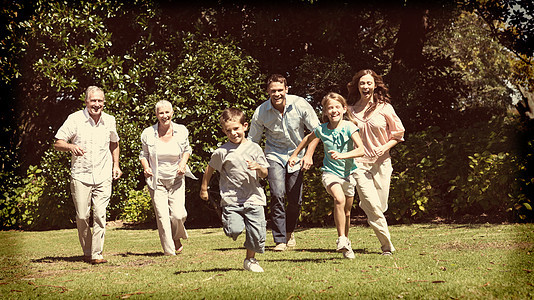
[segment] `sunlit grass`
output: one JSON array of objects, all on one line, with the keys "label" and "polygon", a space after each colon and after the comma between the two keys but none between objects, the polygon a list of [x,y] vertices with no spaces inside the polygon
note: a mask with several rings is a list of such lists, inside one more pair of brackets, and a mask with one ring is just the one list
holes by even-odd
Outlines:
[{"label": "sunlit grass", "polygon": [[266,253],[256,255],[266,273],[243,272],[242,265],[245,254],[243,234],[236,242],[224,235],[221,228],[189,230],[190,239],[185,241],[183,254],[173,257],[163,256],[156,230],[144,229],[108,228],[105,246],[105,257],[110,263],[96,266],[83,263],[75,229],[40,232],[0,232],[0,299],[110,298],[197,299],[333,299],[359,298],[364,299],[530,299],[534,297],[534,258],[534,225],[438,225],[424,224],[391,226],[391,233],[398,253],[390,257],[380,256],[378,241],[369,227],[361,226],[352,227],[350,236],[356,256],[354,260],[343,259],[341,254],[334,251],[336,236],[335,228],[321,228],[303,229],[297,232],[297,248],[291,251],[275,252],[271,250],[274,245],[269,232]]}]

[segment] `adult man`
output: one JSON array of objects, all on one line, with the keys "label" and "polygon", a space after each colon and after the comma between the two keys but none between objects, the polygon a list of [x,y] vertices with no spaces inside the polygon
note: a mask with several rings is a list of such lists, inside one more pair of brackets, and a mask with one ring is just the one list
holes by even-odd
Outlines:
[{"label": "adult man", "polygon": [[[112,179],[118,179],[122,174],[119,165],[119,139],[116,129],[115,118],[103,112],[105,101],[104,92],[99,87],[89,86],[86,91],[85,100],[86,108],[71,114],[60,128],[55,136],[56,140],[54,146],[57,151],[72,152],[71,173],[71,182],[70,187],[76,211],[76,220],[79,238],[84,255],[84,261],[94,264],[99,264],[108,262],[103,257],[102,253],[104,241],[106,220],[106,210],[111,194]],[[89,225],[89,219],[91,211],[91,202],[93,206],[93,232],[92,237]]]},{"label": "adult man", "polygon": [[[312,155],[320,139],[311,142],[305,155],[299,152],[301,163],[291,167],[287,163],[290,156],[305,136],[305,128],[311,130],[320,125],[317,115],[311,105],[304,98],[287,94],[288,90],[287,81],[282,75],[274,74],[268,79],[267,88],[269,99],[257,107],[251,121],[249,136],[251,140],[257,143],[261,140],[262,135],[265,131],[266,143],[265,150],[267,159],[269,163],[268,175],[271,197],[272,232],[274,241],[276,245],[273,250],[278,251],[284,251],[288,247],[294,247],[296,243],[294,233],[300,213],[303,173],[301,169],[307,170],[313,164]],[[287,210],[285,206],[285,198],[287,194]]]}]

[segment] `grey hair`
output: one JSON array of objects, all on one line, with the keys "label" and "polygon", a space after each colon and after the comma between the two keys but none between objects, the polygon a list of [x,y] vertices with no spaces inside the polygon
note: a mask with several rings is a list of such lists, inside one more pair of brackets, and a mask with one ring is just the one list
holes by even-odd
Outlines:
[{"label": "grey hair", "polygon": [[155,106],[155,113],[157,114],[159,108],[163,107],[167,107],[167,106],[171,108],[171,112],[173,112],[173,108],[171,103],[169,101],[165,100],[161,100],[157,102]]},{"label": "grey hair", "polygon": [[102,92],[103,96],[104,94],[104,99],[103,99],[105,102],[105,94],[103,90],[100,87],[96,86],[89,86],[86,90],[85,96],[85,100],[87,101],[89,97],[90,94],[94,92]]}]

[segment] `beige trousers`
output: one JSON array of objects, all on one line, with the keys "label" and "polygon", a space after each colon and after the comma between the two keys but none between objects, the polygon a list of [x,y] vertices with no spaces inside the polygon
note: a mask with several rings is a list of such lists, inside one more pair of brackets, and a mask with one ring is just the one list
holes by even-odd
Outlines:
[{"label": "beige trousers", "polygon": [[391,175],[393,170],[390,157],[382,162],[374,163],[357,163],[357,169],[354,175],[357,183],[356,185],[360,201],[359,206],[363,209],[367,216],[369,225],[372,227],[381,244],[382,251],[396,251],[392,243],[386,219],[384,213],[388,207],[388,200]]},{"label": "beige trousers", "polygon": [[[72,178],[70,186],[76,213],[76,221],[79,239],[84,255],[93,259],[103,259],[102,253],[104,244],[106,220],[106,209],[108,205],[111,194],[111,187],[112,189],[111,179],[107,180],[100,184],[93,185],[84,183]],[[91,208],[91,203],[93,206],[93,233],[91,234],[89,223]]]},{"label": "beige trousers", "polygon": [[150,195],[152,199],[155,212],[160,240],[165,255],[175,255],[176,248],[181,239],[187,239],[188,237],[184,224],[186,220],[187,214],[185,206],[185,180],[183,175],[174,179],[164,180],[158,179],[156,183],[155,190],[149,188]]}]

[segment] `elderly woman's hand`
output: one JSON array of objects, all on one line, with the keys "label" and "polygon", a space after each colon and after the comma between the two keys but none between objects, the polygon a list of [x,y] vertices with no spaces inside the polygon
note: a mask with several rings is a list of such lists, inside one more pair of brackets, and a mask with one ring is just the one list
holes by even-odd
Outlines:
[{"label": "elderly woman's hand", "polygon": [[150,168],[146,168],[145,170],[144,168],[144,174],[145,178],[149,178],[149,177],[153,176],[152,170]]}]

